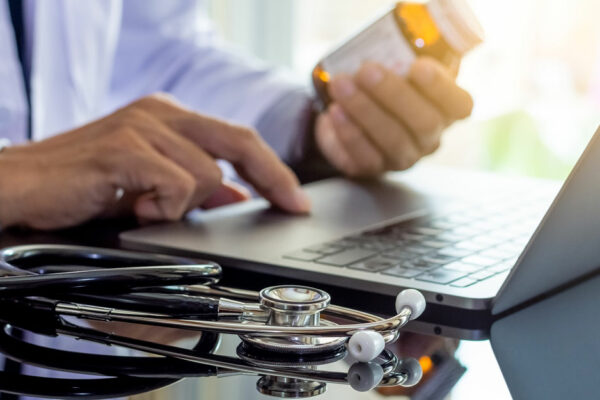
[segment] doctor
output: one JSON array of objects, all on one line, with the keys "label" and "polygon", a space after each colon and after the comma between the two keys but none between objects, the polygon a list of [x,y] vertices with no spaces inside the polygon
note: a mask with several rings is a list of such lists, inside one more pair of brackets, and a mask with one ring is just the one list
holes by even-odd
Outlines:
[{"label": "doctor", "polygon": [[[319,163],[328,167],[323,175],[333,172],[355,177],[372,177],[388,170],[406,169],[438,147],[442,130],[455,120],[469,116],[472,106],[471,97],[454,83],[454,74],[431,59],[418,59],[407,77],[401,77],[375,64],[366,64],[356,76],[338,76],[331,81],[330,92],[334,101],[325,112],[315,114],[308,90],[282,78],[278,73],[226,50],[217,40],[212,30],[199,22],[203,17],[203,2],[191,0],[58,0],[54,1],[0,0],[0,134],[3,150],[0,154],[0,226],[24,225],[48,230],[73,225],[95,217],[129,211],[146,220],[171,220],[180,218],[187,210],[198,206],[211,207],[247,198],[247,192],[223,179],[215,160],[226,159],[235,166],[239,174],[275,205],[291,212],[308,212],[310,205],[291,170],[278,158],[301,175]],[[173,97],[150,94],[164,91]]]}]

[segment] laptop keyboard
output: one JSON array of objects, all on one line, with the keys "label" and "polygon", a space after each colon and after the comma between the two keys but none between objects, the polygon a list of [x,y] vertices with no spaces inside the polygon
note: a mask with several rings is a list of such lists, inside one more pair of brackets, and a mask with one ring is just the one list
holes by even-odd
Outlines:
[{"label": "laptop keyboard", "polygon": [[512,199],[505,199],[499,204],[464,208],[441,214],[424,216],[397,222],[332,241],[313,245],[283,256],[290,259],[375,273],[456,287],[467,287],[500,275],[507,275],[538,224],[545,210],[547,198],[523,202],[523,198],[516,197]]}]

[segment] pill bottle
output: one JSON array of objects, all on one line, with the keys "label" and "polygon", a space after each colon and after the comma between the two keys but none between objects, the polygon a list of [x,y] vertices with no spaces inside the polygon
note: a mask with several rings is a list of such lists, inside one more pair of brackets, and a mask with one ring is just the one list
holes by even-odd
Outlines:
[{"label": "pill bottle", "polygon": [[451,69],[457,69],[461,58],[483,40],[483,30],[477,19],[465,0],[431,0],[427,2],[399,2],[348,39],[319,61],[312,73],[313,84],[319,98],[324,105],[328,103],[327,84],[332,76],[343,73],[348,74],[355,74],[366,60],[376,62],[404,76],[416,58],[420,56],[433,57]]}]

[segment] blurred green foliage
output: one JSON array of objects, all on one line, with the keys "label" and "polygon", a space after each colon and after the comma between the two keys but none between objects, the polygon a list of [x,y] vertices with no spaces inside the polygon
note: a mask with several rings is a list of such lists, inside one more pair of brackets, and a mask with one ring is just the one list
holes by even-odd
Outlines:
[{"label": "blurred green foliage", "polygon": [[484,147],[481,163],[484,168],[495,171],[551,179],[564,179],[573,167],[556,156],[540,137],[539,129],[532,117],[524,111],[516,111],[490,120],[482,124],[483,143]]}]

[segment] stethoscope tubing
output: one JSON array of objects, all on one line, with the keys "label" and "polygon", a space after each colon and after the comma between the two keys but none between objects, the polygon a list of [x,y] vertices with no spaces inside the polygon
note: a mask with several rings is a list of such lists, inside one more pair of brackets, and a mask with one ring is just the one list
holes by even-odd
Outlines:
[{"label": "stethoscope tubing", "polygon": [[[126,356],[84,353],[62,350],[37,345],[11,336],[5,324],[4,328],[0,327],[0,353],[14,361],[38,367],[80,374],[95,374],[114,377],[125,376],[141,378],[170,379],[180,379],[186,377],[200,377],[215,376],[217,372],[215,367],[174,358],[168,358],[152,356]],[[208,353],[214,351],[220,341],[220,335],[201,335],[199,341],[194,350]],[[205,350],[198,350],[201,346]],[[83,333],[78,337],[82,338]]]},{"label": "stethoscope tubing", "polygon": [[[247,336],[278,337],[311,336],[349,337],[357,332],[367,330],[379,332],[387,343],[397,339],[400,327],[410,319],[412,311],[409,307],[403,307],[396,316],[385,319],[358,311],[330,305],[322,314],[340,317],[357,322],[343,325],[327,324],[316,326],[279,326],[253,322],[219,320],[219,298],[228,293],[256,301],[259,293],[212,286],[220,279],[221,269],[217,264],[167,256],[69,246],[34,245],[10,248],[0,251],[0,271],[12,276],[0,278],[0,320],[39,334],[64,335],[119,346],[186,361],[208,365],[221,370],[332,383],[348,383],[348,374],[331,371],[319,371],[303,368],[257,365],[240,359],[211,354],[200,354],[191,350],[103,333],[68,322],[62,317],[72,316],[84,319],[125,322],[217,333],[229,333]],[[380,385],[396,385],[407,379],[405,373],[392,370]]]},{"label": "stethoscope tubing", "polygon": [[[38,379],[28,376],[15,376],[11,384],[0,384],[0,390],[21,395],[50,397],[99,399],[145,392],[174,383],[183,377],[199,377],[237,374],[265,375],[338,384],[349,384],[349,372],[324,371],[292,366],[283,366],[273,367],[255,364],[238,358],[205,353],[201,355],[196,351],[107,334],[74,325],[68,324],[57,330],[62,334],[86,340],[121,346],[165,357],[166,358],[128,357],[84,354],[46,348],[23,342],[13,338],[5,331],[0,332],[0,344],[4,349],[8,346],[11,358],[34,365],[78,373],[94,373],[118,375],[118,378],[86,379]],[[400,362],[394,354],[386,350],[380,355],[378,364],[384,375],[378,386],[395,386],[404,382],[408,379],[407,373],[399,368]],[[51,361],[40,361],[33,354],[51,356]],[[109,389],[97,385],[111,385]],[[56,359],[64,359],[64,363]]]},{"label": "stethoscope tubing", "polygon": [[208,264],[200,265],[182,265],[160,266],[128,267],[109,269],[98,269],[79,271],[5,277],[0,278],[0,297],[46,296],[68,292],[78,292],[112,294],[126,293],[136,288],[171,285],[180,285],[190,283],[214,283],[218,280],[216,276],[220,275],[220,267]]},{"label": "stethoscope tubing", "polygon": [[81,398],[93,400],[108,399],[131,396],[149,392],[167,386],[176,382],[181,379],[166,379],[123,377],[88,379],[59,379],[8,373],[0,371],[0,392],[20,396],[68,400]]},{"label": "stethoscope tubing", "polygon": [[[74,337],[128,348],[165,357],[170,357],[211,366],[218,368],[220,373],[229,374],[233,372],[256,375],[265,375],[306,380],[312,380],[326,383],[339,384],[348,384],[348,374],[344,372],[316,370],[291,366],[282,366],[274,367],[254,364],[238,358],[214,354],[200,354],[193,350],[114,335],[110,335],[88,328],[71,325],[66,325],[56,329],[58,333]],[[385,373],[395,376],[388,376],[382,383],[383,387],[405,377],[393,375],[398,362],[397,357],[385,349],[383,355],[386,360],[383,367]]]},{"label": "stethoscope tubing", "polygon": [[192,330],[204,330],[232,334],[242,334],[251,336],[286,337],[291,335],[320,336],[328,336],[335,337],[350,336],[356,332],[364,330],[372,330],[384,334],[397,332],[398,328],[410,320],[411,312],[410,308],[405,308],[396,316],[386,319],[380,319],[376,322],[372,322],[327,326],[308,326],[304,327],[288,326],[281,326],[247,323],[241,324],[237,322],[173,319],[168,315],[146,314],[111,308],[95,307],[87,307],[78,304],[63,302],[56,304],[55,311],[58,315],[73,316],[86,319],[125,322]]},{"label": "stethoscope tubing", "polygon": [[[77,271],[36,274],[30,273],[25,276],[12,276],[0,278],[0,297],[45,296],[68,300],[55,303],[55,313],[62,315],[68,315],[85,318],[130,322],[195,330],[206,330],[218,332],[259,336],[285,337],[291,335],[324,336],[349,336],[360,330],[374,330],[386,335],[386,341],[393,341],[397,336],[398,329],[410,319],[410,309],[406,308],[394,317],[384,319],[362,312],[332,305],[323,313],[362,322],[344,325],[299,327],[271,326],[261,324],[218,321],[218,300],[198,293],[236,293],[235,289],[223,288],[211,289],[208,284],[214,283],[221,275],[221,268],[213,263],[192,264],[193,261],[182,258],[117,250],[101,250],[85,247],[53,245],[32,245],[13,247],[0,251],[0,266],[6,271],[22,270],[14,266],[16,262],[30,266],[44,265],[49,261],[81,263],[87,259],[92,266],[101,263],[109,265],[136,265],[116,268],[100,268]],[[257,299],[259,293],[248,291],[236,291],[240,295]],[[181,263],[173,266],[147,266],[153,263],[163,263],[168,261]],[[144,288],[161,287],[162,291],[143,294]],[[91,303],[91,307],[69,301],[73,299]],[[165,289],[166,287],[179,288],[183,293]],[[106,296],[117,292],[120,296]],[[190,297],[185,293],[194,293]],[[135,289],[143,292],[135,293]]]}]

